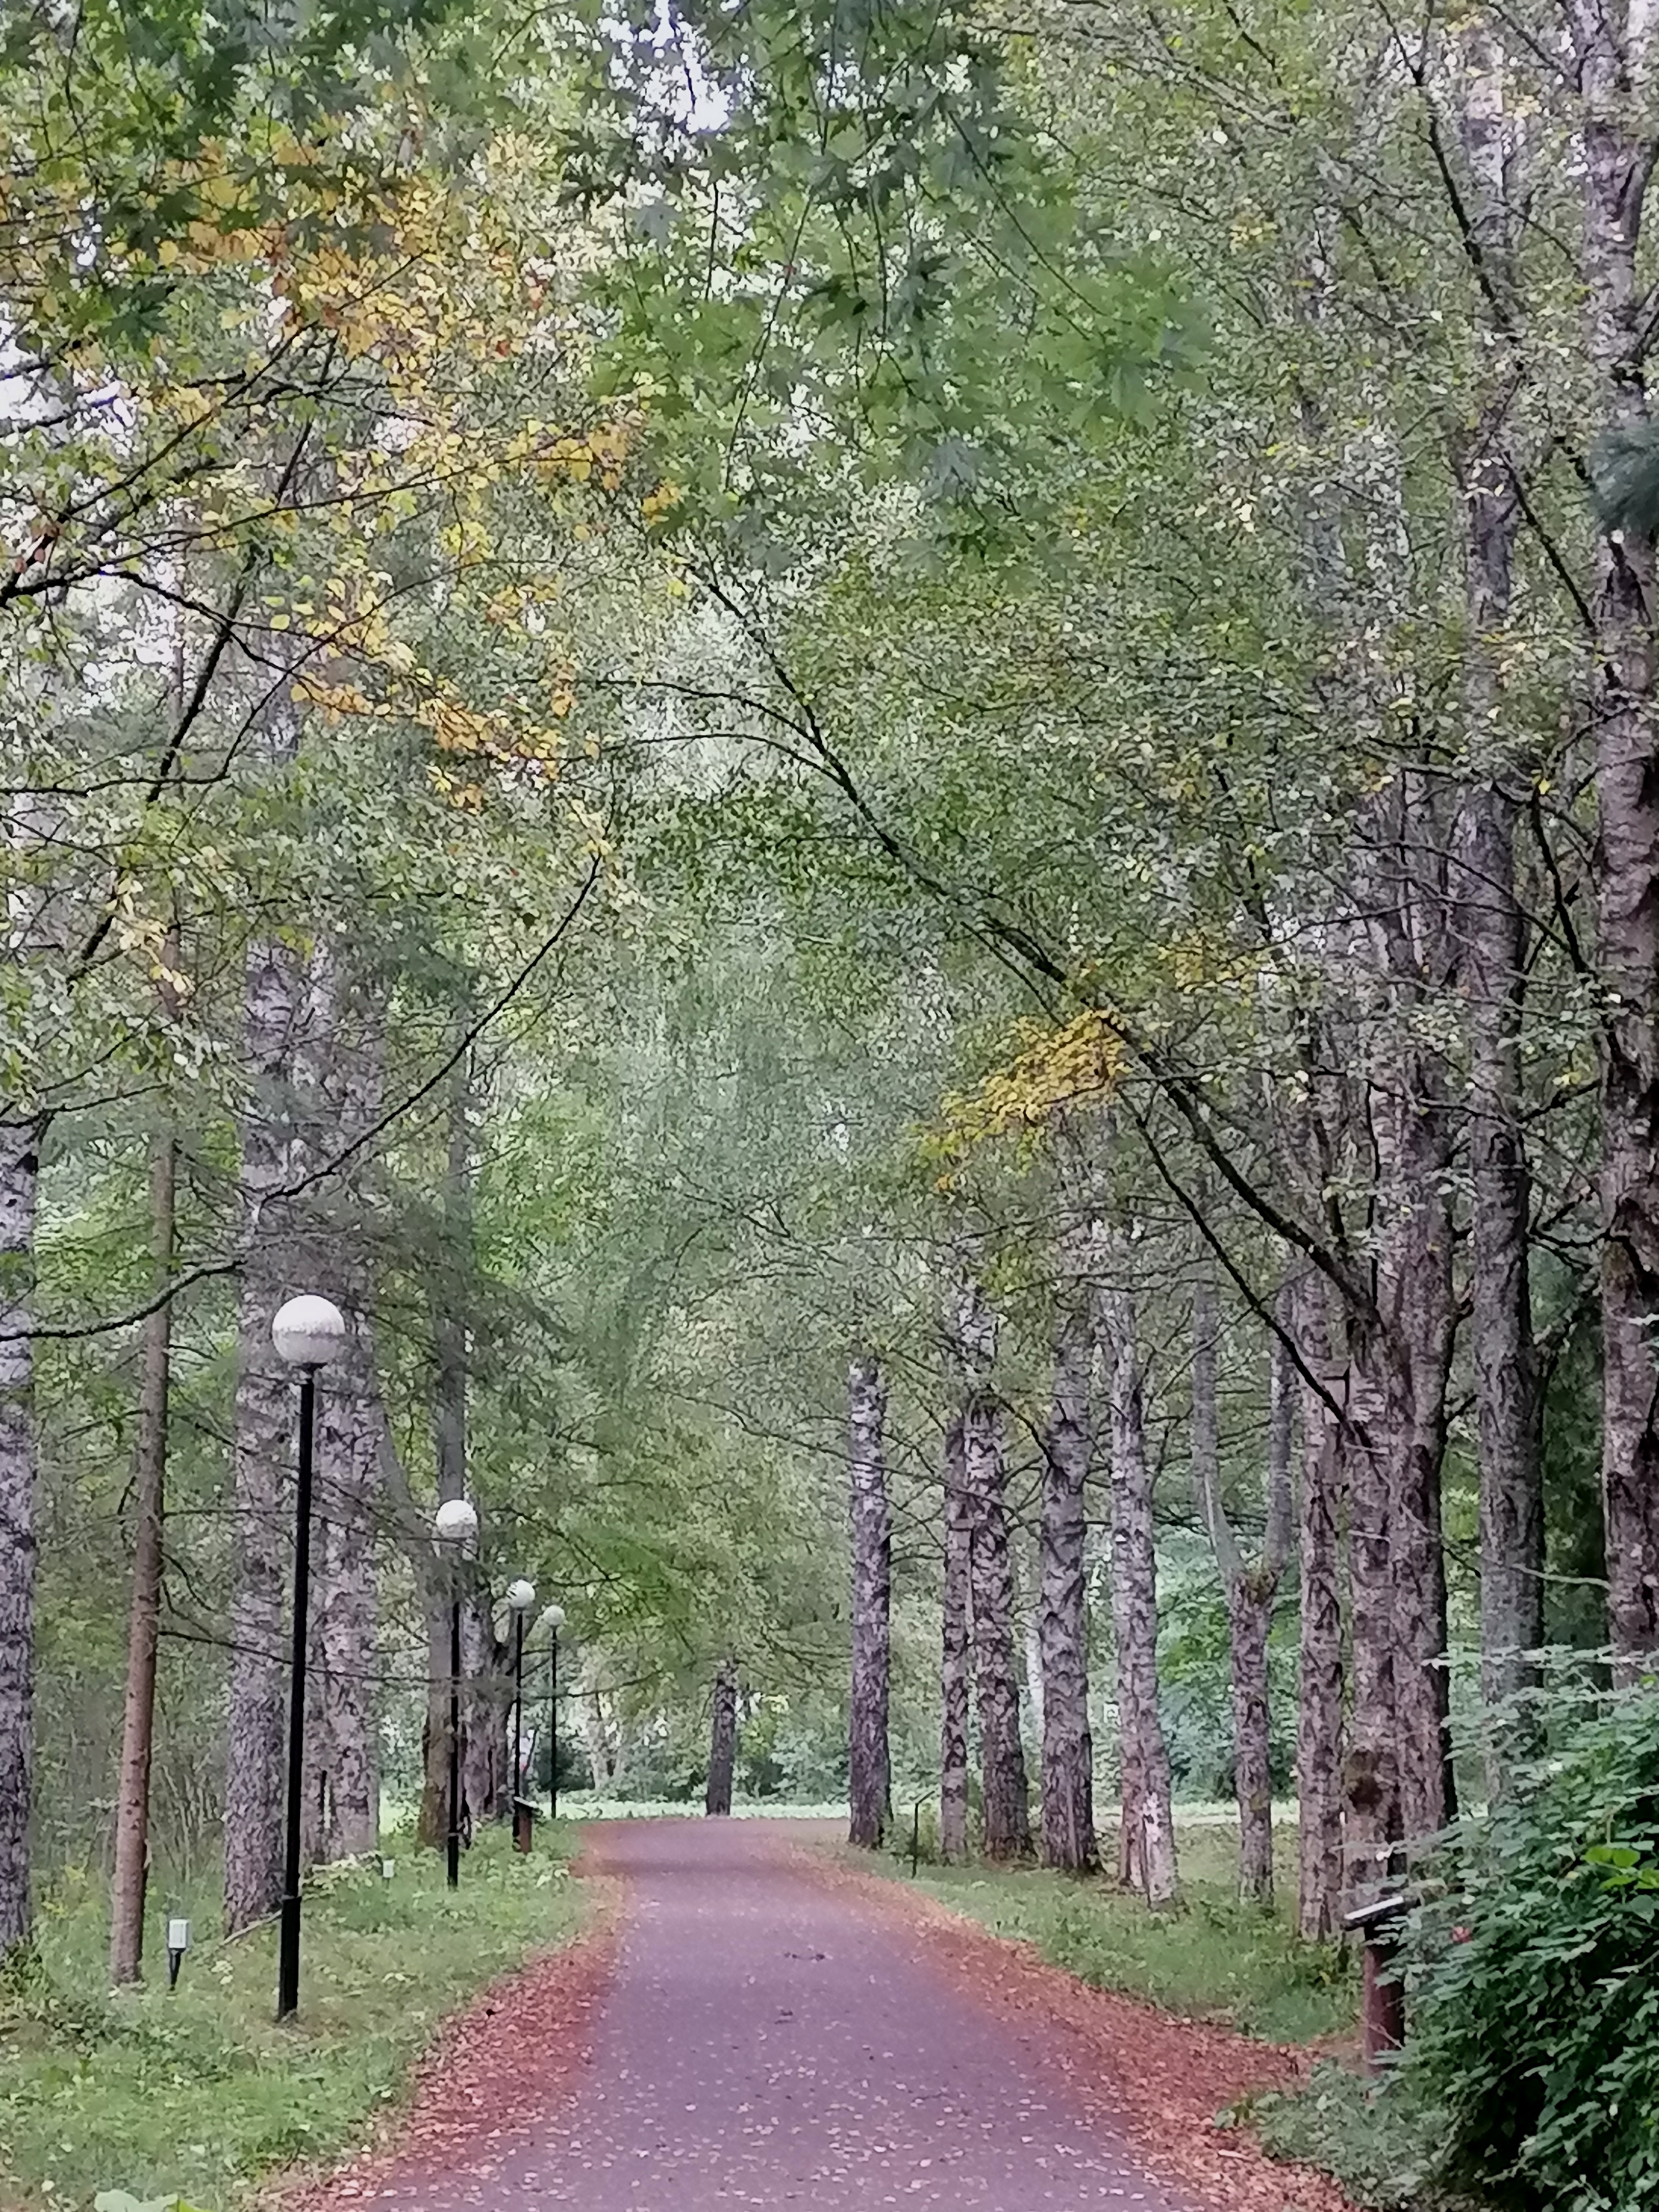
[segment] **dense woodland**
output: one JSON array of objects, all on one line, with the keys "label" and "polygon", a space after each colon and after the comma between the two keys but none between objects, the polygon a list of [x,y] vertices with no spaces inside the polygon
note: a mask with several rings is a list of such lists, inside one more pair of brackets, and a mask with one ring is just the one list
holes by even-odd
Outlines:
[{"label": "dense woodland", "polygon": [[[1644,198],[1659,143],[1659,28],[1633,0],[1513,0],[1402,15],[1379,0],[590,6],[41,4],[11,10],[0,46],[6,954],[0,1014],[0,1948],[68,1869],[110,1876],[114,1976],[139,1972],[147,1867],[222,1865],[228,1929],[269,1915],[279,1881],[295,1392],[269,1340],[283,1298],[319,1291],[349,1316],[349,1352],[321,1380],[307,1846],[320,1860],[374,1850],[385,1804],[447,1825],[447,1603],[433,1510],[466,1493],[483,1524],[467,1581],[465,1799],[483,1820],[510,1795],[505,1584],[522,1574],[563,1607],[556,1754],[567,1788],[701,1798],[712,1717],[748,1792],[850,1802],[854,1841],[876,1844],[925,1799],[931,1849],[1095,1869],[1179,1906],[1172,1797],[1237,1795],[1241,1893],[1269,1898],[1274,1801],[1296,1801],[1298,1927],[1315,1941],[1462,1814],[1508,1805],[1564,1718],[1638,1688],[1659,1636],[1659,716],[1648,355],[1659,320]],[[532,1638],[535,1777],[547,1784],[546,1643]]]}]

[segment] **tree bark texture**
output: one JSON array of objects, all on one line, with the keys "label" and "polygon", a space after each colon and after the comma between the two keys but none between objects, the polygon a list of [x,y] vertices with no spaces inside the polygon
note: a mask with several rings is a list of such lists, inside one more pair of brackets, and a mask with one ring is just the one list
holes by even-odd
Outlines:
[{"label": "tree bark texture", "polygon": [[[1459,32],[1467,216],[1485,282],[1476,289],[1486,335],[1484,391],[1474,428],[1455,457],[1464,510],[1466,640],[1462,663],[1468,778],[1453,853],[1459,975],[1471,1044],[1468,1105],[1471,1203],[1473,1352],[1479,1421],[1482,1692],[1488,1711],[1504,1706],[1537,1677],[1531,1655],[1543,1642],[1544,1532],[1540,1387],[1532,1319],[1528,1261],[1531,1185],[1524,1136],[1522,1036],[1528,936],[1516,880],[1516,834],[1528,775],[1508,726],[1504,640],[1511,611],[1516,547],[1523,517],[1521,464],[1511,449],[1524,380],[1516,256],[1526,177],[1520,168],[1521,131],[1510,112],[1503,43],[1491,19],[1477,9]],[[1501,1784],[1503,1759],[1497,1737],[1487,1751],[1493,1788]]]},{"label": "tree bark texture", "polygon": [[[372,1853],[378,1845],[380,1781],[375,1676],[377,1612],[374,1549],[384,1429],[374,1344],[374,1268],[368,1228],[368,1181],[373,1160],[361,1150],[330,1187],[328,1210],[313,1228],[321,1281],[346,1318],[348,1334],[341,1355],[319,1379],[316,1473],[320,1522],[313,1618],[319,1720],[313,1794],[325,1814],[319,1839],[320,1857],[331,1859]],[[381,1105],[382,1007],[374,992],[353,984],[334,940],[325,940],[313,963],[309,1036],[310,1113],[319,1123],[319,1149],[364,1140]]]},{"label": "tree bark texture", "polygon": [[970,1553],[973,1511],[965,1474],[962,1421],[958,1418],[947,1430],[944,1455],[944,1510],[943,1630],[941,1668],[940,1852],[945,1863],[961,1863],[968,1856],[969,1732],[971,1686],[970,1605]]},{"label": "tree bark texture", "polygon": [[1092,1870],[1098,1863],[1093,1808],[1093,1748],[1089,1719],[1085,1561],[1085,1491],[1091,1455],[1090,1398],[1094,1344],[1085,1284],[1069,1276],[1063,1285],[1055,1346],[1053,1400],[1045,1443],[1041,1513],[1038,1632],[1041,1655],[1042,1856],[1045,1865],[1073,1872]]},{"label": "tree bark texture", "polygon": [[[1194,1285],[1193,1307],[1192,1455],[1194,1500],[1211,1540],[1222,1580],[1228,1615],[1235,1793],[1239,1814],[1239,1893],[1243,1900],[1270,1906],[1273,1890],[1270,1712],[1267,1653],[1273,1607],[1291,1533],[1290,1465],[1293,1419],[1289,1358],[1279,1334],[1270,1338],[1269,1413],[1265,1539],[1260,1559],[1247,1559],[1231,1523],[1222,1493],[1218,1377],[1219,1320],[1213,1282],[1206,1266]],[[1287,1299],[1279,1301],[1281,1328],[1289,1321]]]},{"label": "tree bark texture", "polygon": [[0,1121],[0,1959],[30,1939],[31,1929],[30,1837],[33,1711],[33,1601],[37,1548],[35,1528],[36,1442],[33,1419],[31,1319],[40,1151],[45,1125],[38,1116],[18,1115]]},{"label": "tree bark texture", "polygon": [[877,1360],[864,1355],[849,1367],[849,1475],[853,1596],[849,1759],[850,1844],[876,1850],[890,1822],[889,1692],[891,1528],[884,1456],[885,1394]]},{"label": "tree bark texture", "polygon": [[[461,1498],[466,1492],[468,1462],[468,1367],[465,1285],[470,1276],[471,1245],[471,1070],[465,1060],[454,1071],[448,1094],[444,1212],[448,1264],[434,1267],[428,1288],[433,1342],[430,1400],[439,1504]],[[424,1769],[419,1833],[422,1842],[441,1849],[447,1830],[449,1735],[449,1593],[446,1583],[428,1595],[427,1611],[428,1650],[427,1711],[422,1733]]]},{"label": "tree bark texture", "polygon": [[1139,1890],[1156,1909],[1173,1903],[1178,1886],[1170,1797],[1169,1759],[1158,1701],[1156,1563],[1152,1474],[1146,1449],[1142,1381],[1133,1293],[1119,1285],[1103,1287],[1100,1296],[1104,1338],[1109,1352],[1111,1431],[1110,1519],[1114,1613],[1121,1737],[1122,1811],[1119,1862],[1119,1881]]},{"label": "tree bark texture", "polygon": [[240,1197],[253,1232],[239,1277],[232,1518],[236,1571],[230,1610],[232,1653],[224,1814],[224,1924],[232,1934],[275,1912],[281,1892],[284,1737],[288,1677],[283,1645],[283,1567],[297,1395],[270,1342],[271,1318],[290,1290],[291,1230],[281,1189],[290,1181],[297,1154],[291,1061],[300,995],[295,957],[285,945],[261,941],[250,951],[246,982],[246,1035],[254,1085],[240,1123]]},{"label": "tree bark texture", "polygon": [[[1659,1645],[1659,1338],[1652,1318],[1659,1310],[1659,764],[1655,732],[1655,548],[1651,537],[1630,526],[1601,532],[1595,544],[1590,597],[1595,629],[1594,718],[1598,827],[1594,858],[1601,979],[1608,1003],[1602,1026],[1601,1199],[1603,1236],[1601,1276],[1603,1394],[1602,1477],[1612,1641],[1629,1674]],[[1566,0],[1565,16],[1576,51],[1584,172],[1582,266],[1586,356],[1595,381],[1601,431],[1628,434],[1650,420],[1644,377],[1650,318],[1639,252],[1645,199],[1656,151],[1653,119],[1654,13],[1643,1]]]},{"label": "tree bark texture", "polygon": [[[172,1319],[170,1302],[160,1304],[143,1322],[140,1352],[141,1374],[133,1486],[133,1555],[130,1593],[126,1678],[114,1829],[111,1906],[111,1978],[117,1984],[136,1982],[141,1972],[149,1860],[149,1807],[160,1607],[161,1595]],[[155,1290],[165,1289],[173,1269],[178,1145],[171,1125],[152,1139],[150,1170],[151,1252]]]},{"label": "tree bark texture", "polygon": [[1021,1734],[1014,1624],[1014,1579],[1006,1502],[1006,1472],[1000,1408],[990,1386],[990,1368],[994,1356],[996,1322],[973,1285],[962,1298],[958,1325],[968,1383],[963,1417],[963,1471],[972,1512],[969,1562],[981,1769],[983,1850],[991,1860],[1016,1860],[1031,1850],[1028,1784]]},{"label": "tree bark texture", "polygon": [[1296,1331],[1304,1368],[1324,1385],[1323,1393],[1310,1382],[1302,1384],[1303,1437],[1299,1553],[1300,1625],[1297,1752],[1298,1820],[1297,1928],[1306,1941],[1332,1941],[1340,1930],[1346,1887],[1343,1768],[1345,1685],[1342,1569],[1343,1501],[1337,1413],[1346,1395],[1346,1372],[1332,1365],[1328,1286],[1322,1275],[1310,1269],[1296,1287]]},{"label": "tree bark texture", "polygon": [[737,1741],[738,1702],[738,1671],[735,1659],[729,1656],[721,1659],[715,1674],[713,1694],[709,1764],[705,1797],[705,1815],[718,1817],[731,1814]]}]

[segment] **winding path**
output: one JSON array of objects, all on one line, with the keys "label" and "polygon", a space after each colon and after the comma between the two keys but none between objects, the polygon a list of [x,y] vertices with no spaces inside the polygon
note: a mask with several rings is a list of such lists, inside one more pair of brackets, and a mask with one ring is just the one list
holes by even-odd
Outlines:
[{"label": "winding path", "polygon": [[949,1983],[885,1916],[805,1868],[770,1822],[673,1820],[614,1826],[603,1839],[605,1865],[624,1881],[627,1911],[617,1973],[595,2026],[592,2058],[576,2094],[484,2169],[376,2190],[369,2201],[428,2212],[527,2212],[530,2207],[576,2207],[582,2212],[710,2212],[743,2205],[846,2212],[898,2204],[925,2212],[1190,2212],[1188,2203],[1148,2179],[1128,2148],[1072,2097],[1037,2022],[1012,2029]]}]

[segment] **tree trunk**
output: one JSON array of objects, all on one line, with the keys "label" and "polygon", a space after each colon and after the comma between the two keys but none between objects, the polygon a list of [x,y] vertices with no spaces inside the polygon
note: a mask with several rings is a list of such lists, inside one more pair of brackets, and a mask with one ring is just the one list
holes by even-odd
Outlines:
[{"label": "tree trunk", "polygon": [[582,1652],[580,1670],[579,1727],[588,1759],[595,1790],[603,1794],[615,1783],[618,1763],[617,1734],[605,1706],[604,1686],[597,1656],[586,1650]]},{"label": "tree trunk", "polygon": [[[428,1285],[433,1346],[430,1402],[439,1504],[465,1496],[468,1456],[468,1370],[465,1285],[470,1276],[471,1235],[471,1070],[464,1060],[454,1072],[449,1091],[443,1224],[449,1249]],[[432,1849],[442,1848],[447,1832],[449,1740],[450,1585],[441,1578],[427,1596],[428,1659],[426,1717],[423,1727],[423,1783],[418,1834]]]},{"label": "tree trunk", "polygon": [[510,1756],[507,1738],[512,1697],[507,1646],[495,1636],[488,1591],[473,1588],[464,1601],[462,1625],[464,1681],[462,1703],[463,1749],[463,1788],[466,1806],[474,1822],[501,1820],[508,1816]]},{"label": "tree trunk", "polygon": [[853,1590],[852,1658],[849,1746],[850,1844],[872,1850],[878,1847],[890,1820],[889,1697],[890,1573],[890,1522],[884,1451],[884,1392],[876,1359],[866,1355],[854,1361],[849,1370],[849,1462]]},{"label": "tree trunk", "polygon": [[720,1662],[714,1685],[709,1764],[705,1799],[705,1812],[707,1816],[726,1816],[731,1814],[737,1741],[738,1679],[736,1660],[728,1655]]},{"label": "tree trunk", "polygon": [[[337,1181],[330,1217],[318,1239],[324,1256],[323,1279],[346,1317],[349,1333],[341,1356],[320,1380],[316,1469],[323,1524],[314,1607],[319,1715],[318,1781],[327,1780],[319,1855],[326,1860],[373,1853],[378,1846],[380,1781],[375,1686],[377,1610],[374,1548],[385,1419],[380,1401],[374,1337],[374,1269],[369,1249],[367,1201],[373,1155],[361,1150]],[[313,1117],[325,1120],[335,1145],[365,1142],[380,1111],[383,1006],[372,989],[355,988],[331,939],[320,946],[313,967],[312,1038]]]},{"label": "tree trunk", "polygon": [[1028,1855],[1031,1848],[1028,1787],[1021,1733],[1013,1626],[1014,1585],[1006,1503],[1006,1474],[1000,1407],[988,1382],[995,1341],[995,1322],[975,1285],[963,1295],[959,1332],[967,1368],[968,1394],[963,1417],[964,1480],[972,1510],[969,1565],[981,1762],[983,1848],[992,1860],[1011,1860]]},{"label": "tree trunk", "polygon": [[[1213,1281],[1206,1266],[1194,1285],[1193,1311],[1192,1458],[1194,1498],[1218,1564],[1228,1613],[1235,1794],[1239,1813],[1239,1892],[1242,1900],[1272,1906],[1273,1885],[1271,1777],[1271,1728],[1267,1654],[1273,1606],[1290,1541],[1291,1519],[1290,1473],[1293,1413],[1288,1356],[1279,1334],[1270,1338],[1268,1461],[1265,1486],[1267,1530],[1261,1560],[1245,1560],[1227,1514],[1221,1487],[1218,1372],[1219,1326]],[[1279,1300],[1280,1328],[1288,1322],[1288,1297]]]},{"label": "tree trunk", "polygon": [[1085,1564],[1085,1490],[1091,1455],[1090,1397],[1093,1345],[1085,1284],[1071,1279],[1064,1285],[1055,1349],[1053,1400],[1045,1449],[1041,1516],[1038,1633],[1041,1656],[1042,1856],[1045,1865],[1073,1872],[1092,1871],[1098,1863],[1093,1808],[1093,1749],[1089,1720]]},{"label": "tree trunk", "polygon": [[[1629,1677],[1659,1644],[1659,1342],[1652,1318],[1659,1310],[1659,762],[1655,747],[1655,543],[1629,525],[1597,537],[1593,580],[1595,753],[1598,831],[1594,859],[1601,977],[1607,1004],[1602,1030],[1601,1201],[1604,1238],[1601,1276],[1603,1378],[1602,1478],[1612,1642]],[[1650,8],[1567,0],[1582,105],[1585,349],[1597,385],[1598,429],[1628,434],[1650,420],[1644,380],[1650,317],[1639,248],[1645,198],[1656,150],[1650,110],[1655,21]]]},{"label": "tree trunk", "polygon": [[[161,1304],[143,1323],[141,1342],[141,1376],[134,1473],[134,1546],[130,1596],[126,1680],[115,1822],[112,1895],[111,1978],[118,1985],[140,1978],[149,1861],[149,1796],[160,1606],[161,1595],[171,1341],[171,1302]],[[167,1288],[173,1261],[177,1144],[170,1124],[152,1139],[150,1176],[151,1244],[155,1290]]]},{"label": "tree trunk", "polygon": [[[1472,1059],[1468,1100],[1471,1182],[1473,1352],[1479,1419],[1482,1692],[1490,1715],[1537,1679],[1531,1655],[1542,1644],[1544,1545],[1540,1395],[1529,1291],[1530,1181],[1522,1128],[1522,1034],[1528,933],[1516,886],[1516,830],[1521,804],[1515,743],[1507,728],[1504,636],[1511,609],[1515,550],[1523,516],[1519,472],[1509,450],[1522,382],[1516,260],[1521,218],[1517,126],[1509,112],[1503,43],[1492,21],[1477,9],[1460,30],[1462,138],[1468,180],[1467,216],[1482,257],[1485,393],[1473,432],[1455,457],[1463,502],[1467,627],[1463,696],[1468,781],[1454,848],[1460,982],[1467,1001]],[[1497,1735],[1488,1744],[1489,1778],[1496,1791],[1504,1763]]]},{"label": "tree trunk", "polygon": [[1109,1347],[1111,1430],[1110,1477],[1113,1595],[1121,1735],[1122,1816],[1118,1878],[1125,1886],[1139,1888],[1156,1909],[1173,1903],[1178,1889],[1167,1748],[1158,1703],[1156,1569],[1152,1483],[1146,1446],[1142,1386],[1133,1295],[1121,1285],[1102,1289],[1103,1334]]},{"label": "tree trunk", "polygon": [[33,1597],[37,1547],[34,1524],[36,1449],[33,1419],[31,1321],[40,1148],[46,1124],[39,1116],[0,1120],[0,1959],[29,1941],[31,1931],[30,1840],[33,1685]]},{"label": "tree trunk", "polygon": [[374,1379],[366,1287],[356,1272],[345,1302],[349,1334],[344,1356],[324,1376],[319,1393],[318,1468],[324,1516],[319,1631],[324,1725],[329,1753],[327,1805],[322,1856],[328,1860],[373,1853],[378,1847],[380,1783],[375,1681],[377,1611],[373,1547],[379,1462]]},{"label": "tree trunk", "polygon": [[[1340,1933],[1345,1894],[1343,1771],[1344,1676],[1341,1559],[1342,1492],[1336,1418],[1321,1391],[1304,1382],[1299,1558],[1300,1614],[1297,1757],[1298,1812],[1298,1929],[1306,1941],[1329,1941]],[[1296,1287],[1297,1336],[1304,1364],[1340,1406],[1346,1394],[1346,1377],[1334,1370],[1331,1359],[1327,1287],[1322,1275],[1310,1270]]]},{"label": "tree trunk", "polygon": [[286,945],[265,941],[252,948],[246,976],[246,1037],[255,1089],[240,1121],[240,1194],[246,1215],[258,1224],[239,1277],[232,1523],[235,1575],[230,1614],[232,1651],[224,1817],[225,1924],[232,1934],[275,1912],[281,1893],[287,1669],[283,1645],[284,1539],[295,1419],[293,1382],[272,1350],[270,1325],[288,1292],[291,1244],[284,1202],[274,1195],[291,1176],[295,1150],[290,1065],[298,993],[294,956]]},{"label": "tree trunk", "polygon": [[945,1863],[961,1863],[968,1855],[969,1729],[970,1692],[970,1558],[972,1503],[966,1482],[962,1421],[953,1419],[946,1433],[944,1460],[945,1525],[942,1658],[941,1662],[940,1852]]}]

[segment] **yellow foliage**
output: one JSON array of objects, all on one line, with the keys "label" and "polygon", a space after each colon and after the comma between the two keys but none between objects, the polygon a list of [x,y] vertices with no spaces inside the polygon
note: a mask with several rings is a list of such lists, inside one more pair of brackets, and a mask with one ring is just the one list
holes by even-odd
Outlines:
[{"label": "yellow foliage", "polygon": [[1019,1048],[1003,1064],[987,1073],[970,1092],[945,1096],[938,1124],[929,1134],[929,1149],[940,1158],[957,1161],[979,1143],[1012,1133],[1034,1140],[1060,1112],[1081,1104],[1103,1103],[1113,1095],[1125,1060],[1121,1039],[1104,1013],[1091,1009],[1055,1030],[1030,1019],[1018,1025]]}]

